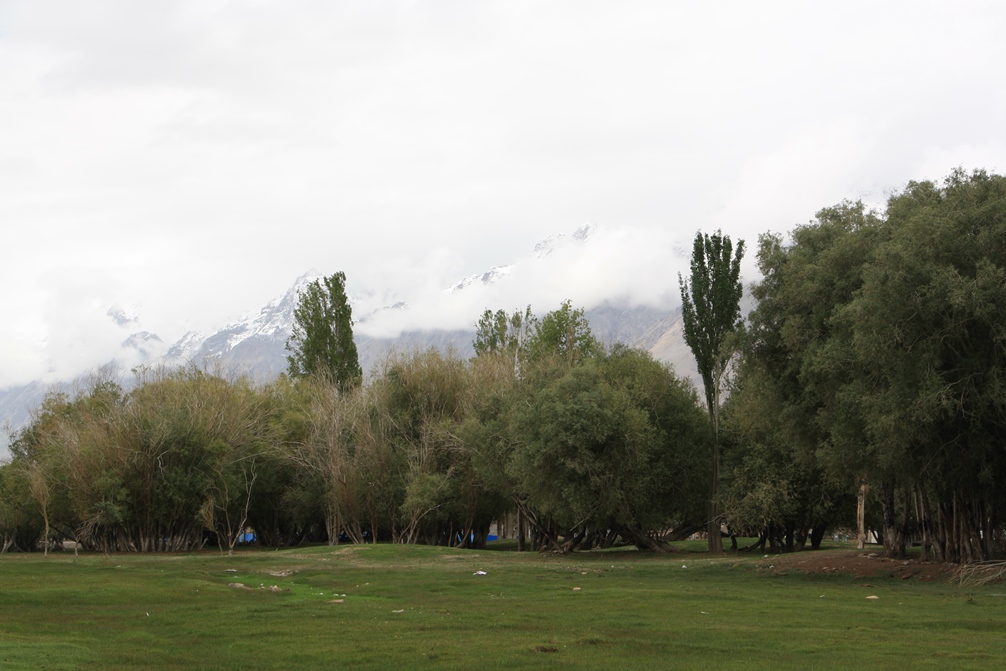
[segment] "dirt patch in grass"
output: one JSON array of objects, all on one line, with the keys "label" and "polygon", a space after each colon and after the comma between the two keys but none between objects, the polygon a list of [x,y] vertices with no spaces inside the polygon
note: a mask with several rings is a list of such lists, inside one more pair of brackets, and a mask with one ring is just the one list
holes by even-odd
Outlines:
[{"label": "dirt patch in grass", "polygon": [[887,577],[928,582],[945,581],[951,578],[958,567],[949,563],[924,562],[914,559],[895,560],[882,557],[880,552],[871,550],[855,550],[838,549],[834,550],[804,551],[788,554],[768,556],[755,562],[757,570],[783,573],[794,570],[810,574],[841,574],[859,577]]}]

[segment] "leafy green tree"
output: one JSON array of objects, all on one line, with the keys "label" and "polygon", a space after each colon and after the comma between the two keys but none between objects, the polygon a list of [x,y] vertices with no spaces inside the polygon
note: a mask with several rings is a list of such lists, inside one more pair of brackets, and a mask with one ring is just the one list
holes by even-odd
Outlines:
[{"label": "leafy green tree", "polygon": [[779,235],[761,235],[757,260],[763,278],[751,288],[758,305],[750,314],[725,422],[732,448],[727,498],[728,514],[733,523],[759,525],[763,539],[777,549],[798,547],[809,533],[814,547],[828,525],[851,515],[851,497],[869,471],[874,443],[864,428],[861,396],[853,390],[862,373],[853,356],[851,330],[839,316],[862,286],[864,270],[871,261],[884,222],[861,203],[845,203],[819,211],[814,222],[795,228],[787,245]]},{"label": "leafy green tree", "polygon": [[[79,428],[96,417],[106,419],[122,398],[121,388],[99,373],[79,383],[75,391],[54,390],[47,394],[40,406],[32,414],[32,421],[16,433],[10,448],[13,458],[8,467],[15,480],[20,480],[40,516],[43,546],[46,552],[52,543],[75,537],[75,519],[72,508],[73,491],[69,481],[74,456],[79,450]],[[25,549],[33,549],[37,537]]]},{"label": "leafy green tree", "polygon": [[260,455],[273,442],[270,413],[258,392],[242,381],[232,383],[194,369],[141,371],[137,386],[127,395],[113,385],[96,385],[70,396],[52,398],[19,439],[16,461],[26,467],[42,517],[47,517],[59,537],[71,537],[90,548],[111,551],[152,551],[185,550],[203,547],[206,529],[217,534],[222,545],[235,543],[252,499]]},{"label": "leafy green tree", "polygon": [[582,308],[573,308],[571,300],[564,300],[559,309],[548,313],[542,318],[530,340],[529,347],[535,357],[553,357],[570,367],[580,364],[589,358],[601,354],[603,349],[600,344],[593,336],[587,319]]},{"label": "leafy green tree", "polygon": [[320,506],[323,512],[328,543],[337,545],[340,535],[345,534],[352,542],[362,543],[365,519],[360,502],[362,488],[360,475],[355,465],[356,441],[354,434],[354,405],[358,402],[359,389],[346,394],[333,383],[320,378],[302,386],[307,389],[306,423],[307,427],[303,441],[290,446],[288,453],[305,477],[318,480],[320,484]]},{"label": "leafy green tree", "polygon": [[477,323],[474,344],[477,356],[472,362],[474,394],[472,411],[461,428],[466,437],[466,447],[473,453],[473,463],[479,476],[492,484],[486,486],[514,503],[520,551],[524,549],[525,525],[529,525],[538,540],[554,537],[550,523],[514,482],[506,469],[515,447],[524,437],[511,432],[508,422],[510,409],[563,372],[602,353],[602,347],[593,337],[582,309],[574,309],[567,299],[559,308],[538,321],[529,307],[509,315],[503,310],[485,312]]},{"label": "leafy green tree", "polygon": [[[772,479],[778,497],[762,497],[760,508],[776,518],[793,515],[802,496],[813,491],[820,476],[836,501],[868,486],[879,495],[880,521],[877,527],[888,557],[904,556],[909,539],[921,539],[924,555],[943,561],[981,561],[993,555],[1006,513],[1002,474],[1006,469],[1000,438],[1006,430],[1006,339],[1002,327],[1006,317],[1006,177],[956,171],[941,184],[914,181],[890,198],[883,216],[866,212],[861,203],[846,203],[820,211],[815,222],[795,230],[787,247],[777,238],[764,238],[759,257],[765,279],[752,291],[759,304],[750,317],[749,341],[741,368],[734,425],[747,441],[747,457],[736,464],[734,482]],[[774,416],[773,426],[759,428],[758,414]],[[770,398],[773,410],[757,410]]]},{"label": "leafy green tree", "polygon": [[519,552],[525,550],[526,532],[526,519],[520,511],[526,502],[521,500],[519,489],[505,470],[518,439],[510,429],[510,413],[515,405],[525,401],[534,376],[528,377],[515,365],[513,355],[503,350],[483,352],[468,363],[471,372],[467,415],[456,432],[469,456],[472,467],[487,491],[499,498],[501,510],[516,528]]},{"label": "leafy green tree", "polygon": [[932,544],[938,560],[967,562],[988,560],[997,549],[995,541],[1006,509],[1006,459],[1001,448],[1006,428],[1006,292],[1006,177],[956,170],[941,185],[930,182],[911,183],[887,202],[886,234],[876,246],[875,259],[863,272],[863,286],[842,313],[861,375],[850,388],[860,399],[865,428],[876,444],[871,466],[881,490],[885,549],[891,557],[904,554],[908,536],[920,528],[924,547]]},{"label": "leafy green tree", "polygon": [[10,463],[0,464],[0,554],[13,550],[30,551],[42,532],[36,503],[30,493],[24,471]]},{"label": "leafy green tree", "polygon": [[829,527],[849,517],[841,506],[848,505],[851,512],[851,498],[840,480],[826,477],[818,457],[819,444],[808,439],[815,434],[813,428],[793,422],[801,413],[794,412],[786,385],[780,384],[762,367],[764,363],[744,349],[729,396],[722,409],[721,433],[724,449],[724,479],[721,498],[725,518],[730,526],[733,548],[737,550],[736,535],[759,536],[758,542],[747,549],[767,549],[774,553],[802,549],[809,539],[812,549],[817,549]]},{"label": "leafy green tree", "polygon": [[300,295],[294,314],[295,322],[286,346],[290,354],[288,358],[288,371],[291,377],[298,378],[319,376],[334,382],[341,389],[347,389],[360,384],[362,373],[352,330],[352,312],[345,290],[345,273],[339,272],[330,276],[310,283]]},{"label": "leafy green tree", "polygon": [[493,312],[487,308],[476,324],[476,333],[472,343],[477,356],[494,352],[504,351],[516,358],[525,350],[530,339],[536,330],[537,320],[528,305],[524,311],[516,310],[509,315],[502,309]]},{"label": "leafy green tree", "polygon": [[566,552],[612,533],[643,548],[654,550],[668,549],[658,532],[688,519],[692,503],[704,496],[705,490],[694,491],[700,469],[705,469],[709,429],[691,386],[643,352],[617,347],[609,356],[595,358],[566,372],[532,394],[527,402],[513,406],[513,431],[523,439],[515,443],[506,469],[537,514],[534,525],[545,538],[546,546]]},{"label": "leafy green tree", "polygon": [[794,229],[788,246],[779,235],[766,234],[760,237],[757,257],[762,279],[751,288],[758,305],[749,315],[735,385],[729,403],[728,433],[735,454],[731,456],[727,513],[733,523],[760,525],[763,541],[790,546],[812,528],[812,546],[832,520],[842,517],[840,508],[865,472],[871,442],[864,432],[857,395],[844,392],[860,374],[852,359],[850,332],[837,317],[862,285],[863,270],[870,260],[883,222],[861,203],[844,203],[819,211],[814,222]]},{"label": "leafy green tree", "polygon": [[[398,481],[396,541],[483,547],[492,520],[505,509],[506,501],[482,469],[476,467],[477,452],[466,441],[461,429],[472,408],[476,387],[472,382],[472,362],[465,361],[450,353],[445,354],[431,349],[391,357],[371,385],[372,403],[368,428],[374,440],[386,443],[396,458],[393,463]],[[494,359],[494,354],[476,359]]]},{"label": "leafy green tree", "polygon": [[740,265],[744,250],[744,240],[739,241],[735,250],[729,237],[718,232],[711,235],[698,233],[694,239],[690,277],[687,281],[679,275],[685,339],[696,360],[698,371],[703,381],[706,402],[714,434],[708,528],[710,552],[722,552],[721,523],[717,498],[720,475],[719,432],[719,412],[721,384],[731,356],[726,339],[741,325],[740,302],[743,290],[740,278]]}]

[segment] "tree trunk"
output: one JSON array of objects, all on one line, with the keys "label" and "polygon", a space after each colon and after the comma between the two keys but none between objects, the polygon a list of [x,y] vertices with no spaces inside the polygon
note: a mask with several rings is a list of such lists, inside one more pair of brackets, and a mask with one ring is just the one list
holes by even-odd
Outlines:
[{"label": "tree trunk", "polygon": [[525,536],[526,536],[524,516],[519,509],[517,512],[517,530],[518,552],[523,552],[526,550],[525,545]]},{"label": "tree trunk", "polygon": [[784,532],[784,547],[786,552],[789,553],[793,552],[795,548],[795,525],[791,523],[786,525]]},{"label": "tree trunk", "polygon": [[780,528],[774,524],[769,526],[769,532],[770,550],[772,554],[781,554],[783,550],[782,534]]},{"label": "tree trunk", "polygon": [[811,550],[819,550],[827,529],[826,525],[823,524],[814,526],[811,532]]},{"label": "tree trunk", "polygon": [[701,523],[693,523],[687,522],[674,529],[668,534],[661,539],[666,542],[672,542],[684,540],[691,536],[693,534],[703,530],[706,527]]},{"label": "tree trunk", "polygon": [[961,549],[958,539],[958,523],[957,519],[958,515],[957,497],[956,494],[952,498],[951,503],[943,505],[942,525],[946,539],[946,544],[945,561],[953,563],[958,563],[961,559],[960,551]]},{"label": "tree trunk", "polygon": [[769,527],[764,527],[760,533],[758,541],[751,545],[741,549],[740,551],[745,551],[764,550],[765,544],[769,534]]},{"label": "tree trunk", "polygon": [[810,534],[810,530],[801,526],[801,527],[796,530],[796,537],[795,550],[799,551],[804,549],[806,545],[807,540]]},{"label": "tree trunk", "polygon": [[916,506],[916,515],[921,531],[921,561],[930,561],[931,557],[930,553],[932,545],[931,522],[928,502],[925,497],[923,487],[921,486],[916,488],[915,496]]},{"label": "tree trunk", "polygon": [[[717,499],[720,474],[720,449],[719,442],[718,409],[719,395],[715,389],[712,397],[713,407],[710,407],[710,414],[713,425],[712,466],[710,489],[709,517],[707,525],[708,543],[708,549],[711,554],[723,554],[719,504]],[[716,385],[718,388],[718,376]]]},{"label": "tree trunk", "polygon": [[864,549],[867,540],[865,522],[865,507],[866,497],[869,490],[869,486],[866,482],[862,482],[859,487],[857,494],[857,511],[856,515],[857,523],[857,549]]},{"label": "tree trunk", "polygon": [[[913,528],[912,522],[913,508],[913,503],[912,488],[906,487],[903,493],[903,517],[899,527],[900,543],[903,548],[907,548],[911,541]],[[903,549],[903,556],[907,556],[907,552]]]},{"label": "tree trunk", "polygon": [[559,547],[561,554],[567,554],[574,551],[581,543],[587,535],[586,527],[584,527],[578,531],[570,530],[564,541]]},{"label": "tree trunk", "polygon": [[905,558],[905,537],[899,533],[894,495],[895,486],[893,481],[884,481],[881,485],[881,497],[884,533],[883,537],[885,558]]},{"label": "tree trunk", "polygon": [[640,551],[646,551],[664,553],[670,553],[675,552],[675,549],[663,539],[653,537],[646,533],[642,530],[634,528],[619,526],[617,529],[618,534],[624,539],[634,544]]}]

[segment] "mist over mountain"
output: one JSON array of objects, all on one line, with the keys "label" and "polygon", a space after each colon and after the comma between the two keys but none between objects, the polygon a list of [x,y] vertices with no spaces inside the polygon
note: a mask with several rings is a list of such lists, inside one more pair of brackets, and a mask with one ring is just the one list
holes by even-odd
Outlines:
[{"label": "mist over mountain", "polygon": [[[474,324],[485,309],[519,309],[518,296],[542,297],[542,279],[570,267],[569,261],[589,252],[599,227],[588,222],[569,235],[555,235],[539,242],[527,257],[463,278],[435,295],[413,294],[412,301],[400,299],[389,305],[380,305],[371,292],[349,293],[349,300],[354,312],[354,333],[365,377],[392,351],[434,347],[443,350],[451,349],[463,356],[473,355]],[[298,293],[322,275],[315,270],[300,276],[282,297],[271,301],[259,311],[208,336],[190,332],[169,348],[163,362],[172,365],[192,363],[201,367],[211,363],[238,374],[246,374],[258,379],[270,379],[287,369],[285,344],[291,332]],[[681,339],[677,306],[665,300],[655,305],[640,304],[625,296],[612,295],[594,303],[574,302],[575,307],[583,307],[596,337],[605,344],[622,343],[650,351],[691,377],[691,356]],[[529,303],[539,316],[556,307],[568,294],[557,299]],[[569,294],[577,294],[576,287],[567,287]],[[595,273],[607,274],[599,264]],[[610,285],[618,287],[620,283],[615,279]]]},{"label": "mist over mountain", "polygon": [[[372,289],[346,282],[354,317],[354,334],[365,376],[369,376],[390,352],[433,347],[467,357],[473,354],[474,325],[485,309],[518,310],[529,304],[539,316],[558,307],[562,300],[571,299],[575,308],[584,308],[595,337],[604,344],[622,343],[651,352],[658,359],[672,364],[678,372],[698,382],[691,354],[683,341],[677,292],[677,272],[685,266],[680,241],[644,232],[607,231],[593,224],[585,224],[568,235],[554,235],[538,242],[526,256],[461,279],[435,290],[421,277],[409,287]],[[102,365],[117,372],[127,387],[131,382],[129,371],[137,366],[194,365],[267,382],[287,369],[285,342],[290,337],[299,292],[324,274],[313,269],[297,278],[282,295],[211,333],[188,331],[169,344],[156,334],[143,330],[133,331],[120,341],[113,359],[92,362],[91,369]],[[67,383],[54,376],[0,391],[0,415],[12,428],[22,425],[47,390]],[[137,309],[112,306],[103,316],[111,329],[124,332],[143,325]]]}]

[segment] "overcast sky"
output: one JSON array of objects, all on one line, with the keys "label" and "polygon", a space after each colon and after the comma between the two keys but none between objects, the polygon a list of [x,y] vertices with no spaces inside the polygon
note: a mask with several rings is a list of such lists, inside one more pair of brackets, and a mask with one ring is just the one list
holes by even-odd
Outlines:
[{"label": "overcast sky", "polygon": [[[309,269],[347,272],[349,291],[402,296],[421,306],[417,292],[437,293],[461,277],[521,258],[542,238],[596,221],[601,243],[570,260],[574,271],[550,273],[549,295],[599,299],[608,285],[643,302],[677,291],[675,241],[687,245],[696,230],[721,230],[754,246],[759,232],[787,230],[845,198],[879,203],[910,179],[942,179],[954,166],[1006,170],[1006,39],[1006,5],[998,2],[515,2],[238,1],[0,0],[0,388],[49,373],[66,377],[101,362],[130,330],[148,329],[170,342],[188,329],[213,330],[274,299]],[[513,282],[510,308],[547,296]],[[126,327],[115,326],[104,313],[118,305],[139,319]],[[478,314],[455,315],[454,322],[470,324]]]}]

